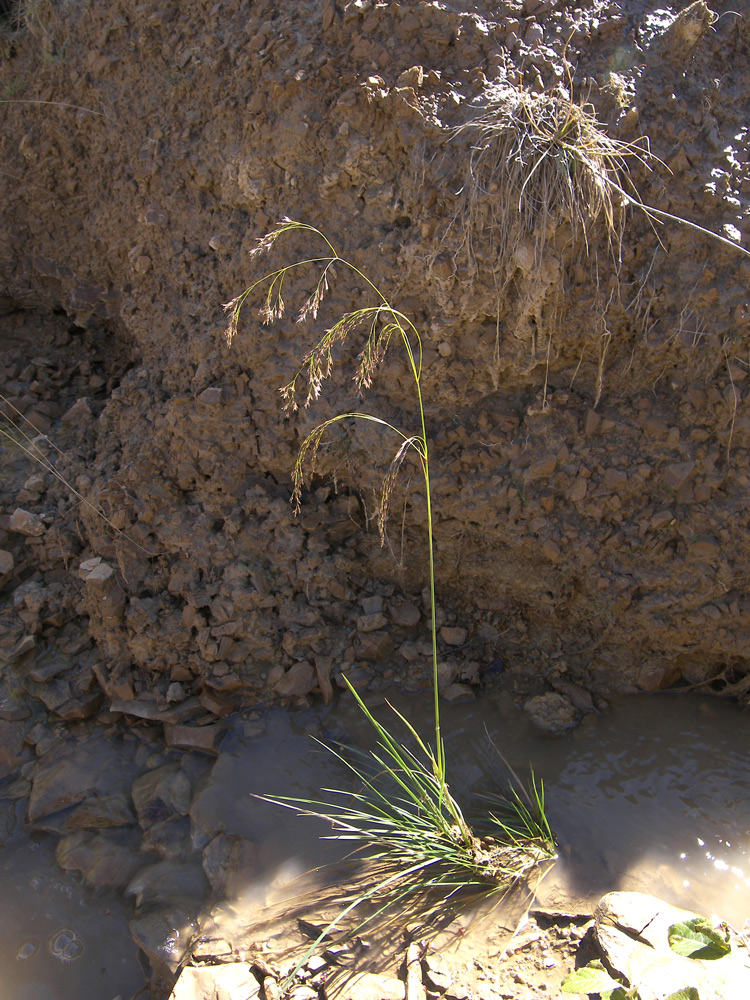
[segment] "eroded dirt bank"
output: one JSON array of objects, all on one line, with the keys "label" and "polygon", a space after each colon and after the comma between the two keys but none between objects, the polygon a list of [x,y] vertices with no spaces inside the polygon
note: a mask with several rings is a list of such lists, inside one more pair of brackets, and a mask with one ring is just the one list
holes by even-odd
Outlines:
[{"label": "eroded dirt bank", "polygon": [[[474,682],[499,658],[539,680],[579,679],[603,693],[747,674],[747,259],[693,231],[626,213],[620,263],[592,227],[586,249],[553,203],[542,237],[537,220],[510,260],[503,259],[488,187],[467,205],[467,167],[477,132],[450,133],[485,110],[503,85],[533,94],[563,86],[592,102],[614,138],[652,140],[653,173],[632,160],[633,176],[645,201],[746,243],[748,183],[746,128],[748,21],[718,4],[714,20],[697,4],[676,20],[646,4],[233,3],[172,5],[122,2],[105,5],[52,4],[46,19],[6,39],[2,65],[4,337],[17,333],[22,349],[3,351],[3,393],[44,433],[76,435],[81,451],[57,466],[125,535],[117,535],[46,477],[27,500],[6,496],[3,545],[16,563],[5,587],[42,587],[30,604],[50,607],[45,572],[65,578],[66,601],[88,615],[107,696],[198,692],[211,711],[262,695],[303,696],[340,670],[408,678],[422,660],[424,517],[418,483],[393,498],[390,549],[379,549],[372,492],[390,444],[351,429],[324,449],[317,483],[296,523],[288,507],[288,472],[310,417],[284,418],[277,395],[322,327],[362,299],[363,289],[339,281],[315,330],[285,320],[263,327],[249,309],[231,349],[225,345],[222,306],[259,273],[246,252],[283,214],[317,225],[417,322],[425,340],[425,394],[434,449],[438,583],[443,622],[444,679]],[[407,426],[415,420],[405,368],[394,351],[367,403]],[[51,329],[77,379],[56,392],[48,360],[25,348],[34,330]],[[6,644],[30,632],[52,637],[56,625],[27,611],[6,623]],[[44,517],[44,533],[23,537],[6,519],[18,505]],[[115,571],[81,586],[77,564],[97,555]],[[328,416],[350,400],[346,374],[314,417]],[[108,372],[95,375],[81,344],[91,345]],[[57,419],[78,398],[85,398],[62,429]],[[363,617],[361,597],[376,598]]]}]

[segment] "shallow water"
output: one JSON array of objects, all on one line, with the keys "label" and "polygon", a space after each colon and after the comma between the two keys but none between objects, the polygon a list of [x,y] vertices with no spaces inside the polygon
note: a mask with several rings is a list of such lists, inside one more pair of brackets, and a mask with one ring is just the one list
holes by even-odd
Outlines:
[{"label": "shallow water", "polygon": [[54,860],[55,837],[45,836],[32,840],[20,835],[15,842],[3,849],[0,864],[0,888],[3,904],[0,908],[0,966],[2,970],[2,1000],[112,1000],[134,996],[146,983],[146,977],[129,931],[130,905],[115,893],[98,894],[82,885],[76,877],[59,869]]},{"label": "shallow water", "polygon": [[[718,916],[741,928],[750,913],[750,779],[746,714],[734,706],[712,698],[670,694],[625,699],[604,715],[587,717],[583,726],[564,737],[540,737],[510,697],[488,694],[473,703],[444,708],[443,722],[451,788],[469,810],[481,795],[502,790],[507,774],[493,743],[522,777],[530,763],[545,785],[549,818],[559,842],[560,859],[540,887],[540,906],[569,913],[585,912],[605,891],[636,888],[690,909]],[[255,795],[315,796],[326,786],[346,787],[347,775],[340,763],[310,736],[365,745],[370,738],[369,726],[349,698],[335,706],[294,713],[275,710],[258,719],[234,721],[208,776],[196,781],[191,808],[193,843],[201,848],[215,833],[237,834],[258,845],[257,869],[225,902],[246,913],[264,900],[267,889],[343,854],[342,844],[318,839],[331,831],[322,823],[260,800]],[[125,1000],[139,990],[144,978],[127,928],[132,904],[113,892],[95,894],[70,873],[62,873],[54,863],[55,836],[19,834],[2,852],[0,891],[8,902],[0,917],[0,956],[12,979],[14,1000],[112,1000],[120,994]],[[396,702],[425,736],[430,733],[431,697],[396,696]],[[371,699],[376,712],[389,712],[381,696]],[[153,865],[158,858],[150,854],[143,863]],[[205,900],[206,914],[217,901]]]},{"label": "shallow water", "polygon": [[554,884],[566,889],[559,902],[565,906],[594,901],[605,892],[617,889],[635,889],[659,895],[675,904],[717,915],[741,927],[750,914],[750,785],[748,715],[735,706],[709,697],[668,694],[625,698],[608,713],[585,718],[583,726],[564,737],[540,736],[508,697],[487,698],[445,712],[444,727],[455,789],[477,794],[502,778],[504,769],[493,749],[494,743],[521,777],[528,774],[529,763],[545,784],[548,815],[560,848],[560,860],[543,887],[548,899]]}]

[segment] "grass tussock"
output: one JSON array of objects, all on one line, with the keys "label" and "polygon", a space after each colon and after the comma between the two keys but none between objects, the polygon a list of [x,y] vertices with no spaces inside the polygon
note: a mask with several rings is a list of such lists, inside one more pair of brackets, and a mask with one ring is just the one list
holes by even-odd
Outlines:
[{"label": "grass tussock", "polygon": [[576,101],[563,86],[552,92],[536,93],[501,83],[487,92],[484,107],[475,117],[454,130],[454,137],[468,137],[470,143],[460,212],[461,244],[471,270],[476,271],[478,264],[509,281],[518,267],[524,272],[541,272],[546,244],[554,238],[558,252],[560,241],[569,248],[581,247],[584,255],[592,254],[592,242],[602,234],[614,259],[619,264],[625,210],[632,209],[642,212],[654,226],[673,221],[748,257],[750,251],[729,238],[697,223],[644,202],[629,175],[634,163],[647,171],[669,168],[653,154],[646,135],[628,143],[609,136],[590,105]]},{"label": "grass tussock", "polygon": [[496,273],[510,275],[518,267],[527,272],[541,269],[546,244],[565,226],[569,245],[582,243],[588,253],[595,231],[603,231],[612,251],[619,255],[621,211],[625,203],[628,165],[634,158],[647,165],[651,157],[646,140],[626,144],[607,135],[589,106],[576,103],[563,88],[554,93],[533,93],[503,84],[490,91],[481,113],[455,131],[455,136],[468,137],[470,143],[460,216],[463,248],[473,269],[479,259]]},{"label": "grass tussock", "polygon": [[381,938],[393,928],[399,938],[405,923],[423,939],[443,929],[458,911],[492,897],[504,897],[556,859],[554,839],[545,815],[544,788],[532,775],[528,789],[515,779],[508,793],[489,799],[485,815],[471,827],[443,778],[434,754],[404,716],[392,709],[414,749],[396,740],[389,729],[375,718],[354,690],[349,687],[376,735],[376,747],[368,751],[350,747],[327,747],[355,779],[355,791],[324,787],[321,800],[290,797],[264,799],[324,821],[334,829],[327,838],[352,844],[353,877],[344,880],[334,908],[335,915],[321,928],[307,952],[295,963],[287,984],[322,941],[343,943],[367,931]]}]

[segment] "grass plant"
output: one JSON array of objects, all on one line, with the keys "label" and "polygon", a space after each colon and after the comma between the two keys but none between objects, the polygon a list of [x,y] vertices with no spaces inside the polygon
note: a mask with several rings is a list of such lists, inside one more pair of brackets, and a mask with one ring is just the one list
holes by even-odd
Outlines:
[{"label": "grass plant", "polygon": [[569,244],[576,245],[581,237],[586,255],[596,227],[602,226],[614,258],[619,259],[623,209],[634,208],[641,211],[654,223],[675,222],[750,257],[750,252],[735,241],[687,219],[644,202],[628,174],[633,162],[650,172],[655,166],[670,170],[652,151],[647,136],[627,142],[609,136],[595,115],[593,106],[578,102],[562,87],[554,92],[537,93],[501,83],[490,91],[482,112],[453,131],[455,136],[467,135],[471,141],[461,213],[463,245],[472,265],[476,240],[485,241],[491,247],[496,273],[505,272],[508,281],[519,262],[517,255],[522,242],[532,240],[535,270],[541,269],[546,242],[566,223],[569,228]]},{"label": "grass plant", "polygon": [[297,313],[297,322],[314,321],[337,270],[350,273],[369,290],[374,302],[343,314],[305,355],[294,377],[280,390],[288,413],[317,401],[333,369],[335,348],[358,334],[362,340],[354,377],[358,392],[368,389],[391,347],[400,346],[412,377],[416,412],[415,427],[407,431],[380,417],[363,411],[350,411],[322,421],[303,439],[292,473],[294,510],[299,512],[306,473],[312,475],[322,439],[337,423],[353,419],[374,424],[394,439],[395,450],[380,490],[378,517],[381,542],[385,539],[389,502],[399,471],[408,457],[415,458],[425,482],[434,730],[434,742],[425,741],[405,717],[393,709],[396,720],[405,730],[406,742],[399,741],[371,712],[348,681],[349,688],[373,730],[376,746],[370,750],[340,747],[331,750],[355,779],[356,790],[324,789],[324,799],[291,798],[269,799],[303,814],[321,817],[333,827],[333,838],[350,842],[366,862],[367,877],[360,878],[312,948],[338,928],[352,934],[349,916],[367,904],[371,912],[354,925],[355,929],[396,909],[431,917],[456,903],[469,890],[483,894],[505,892],[554,855],[554,841],[544,814],[543,788],[532,779],[530,794],[518,788],[499,804],[477,835],[469,824],[447,783],[447,765],[441,728],[438,674],[433,520],[430,486],[430,456],[422,391],[423,351],[420,333],[409,318],[393,306],[372,281],[352,263],[341,257],[322,232],[312,226],[286,219],[258,241],[250,256],[254,259],[271,251],[280,238],[293,234],[321,241],[323,255],[306,257],[266,273],[225,306],[230,318],[227,337],[230,344],[237,334],[240,315],[248,299],[263,289],[260,319],[269,324],[285,314],[284,286],[300,268],[317,268],[317,281]]},{"label": "grass plant", "polygon": [[531,269],[540,269],[547,240],[565,223],[569,226],[571,246],[582,238],[586,253],[595,227],[603,220],[605,232],[616,256],[619,251],[620,235],[618,217],[622,202],[620,191],[628,162],[634,158],[645,164],[651,157],[647,142],[624,143],[605,134],[591,109],[572,100],[565,92],[536,94],[510,85],[498,85],[489,95],[486,106],[479,115],[455,130],[455,136],[467,135],[471,143],[461,216],[464,248],[473,264],[475,240],[491,241],[497,273],[515,269],[521,244],[530,239],[533,245],[533,264]]}]

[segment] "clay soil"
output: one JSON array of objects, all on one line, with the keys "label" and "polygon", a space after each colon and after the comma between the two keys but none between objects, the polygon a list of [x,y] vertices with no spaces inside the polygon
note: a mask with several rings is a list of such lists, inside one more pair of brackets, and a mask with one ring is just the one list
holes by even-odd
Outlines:
[{"label": "clay soil", "polygon": [[[0,37],[0,404],[3,435],[0,474],[0,656],[6,661],[1,764],[8,779],[26,759],[30,726],[93,724],[181,726],[173,746],[213,751],[211,723],[238,709],[339,697],[344,673],[362,690],[397,684],[415,691],[429,686],[424,495],[417,468],[407,462],[393,497],[387,545],[380,547],[376,492],[390,461],[392,441],[350,421],[325,440],[296,519],[289,504],[290,474],[299,445],[315,422],[353,407],[416,428],[408,370],[394,347],[362,403],[350,379],[358,348],[342,348],[326,397],[309,410],[285,415],[279,394],[318,337],[347,310],[371,303],[364,282],[339,273],[316,321],[297,325],[293,311],[265,326],[250,299],[231,345],[223,306],[268,269],[323,250],[319,239],[293,237],[267,259],[250,256],[257,240],[285,216],[316,226],[418,326],[424,342],[423,390],[432,455],[442,688],[449,699],[471,698],[487,683],[504,683],[520,700],[555,692],[538,722],[561,729],[620,693],[689,686],[747,700],[750,681],[748,458],[750,447],[750,259],[750,154],[748,150],[750,11],[736,0],[702,3],[421,0],[184,1],[18,2]],[[613,234],[599,218],[582,230],[559,203],[517,212],[517,193],[473,169],[478,131],[466,128],[504,95],[544,95],[590,107],[604,133],[654,155],[629,158],[629,181],[645,203],[714,231],[723,243],[615,199]],[[545,996],[545,946],[572,962],[573,914],[528,939],[535,957],[510,969],[502,996]],[[63,666],[13,688],[11,673],[42,652]],[[317,278],[301,272],[284,293],[299,306]]]}]

